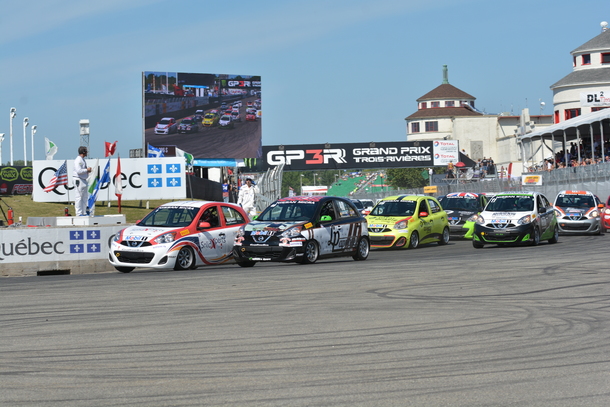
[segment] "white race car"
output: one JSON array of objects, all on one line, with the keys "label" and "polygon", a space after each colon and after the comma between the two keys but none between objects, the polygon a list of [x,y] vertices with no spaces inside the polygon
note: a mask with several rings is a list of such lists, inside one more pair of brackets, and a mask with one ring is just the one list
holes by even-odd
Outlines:
[{"label": "white race car", "polygon": [[139,267],[182,270],[195,268],[199,266],[224,263],[232,259],[231,255],[236,234],[240,228],[249,222],[248,216],[240,206],[230,203],[203,201],[179,201],[165,204],[155,209],[135,225],[123,229],[114,236],[109,253],[109,261],[119,272],[128,273]]}]

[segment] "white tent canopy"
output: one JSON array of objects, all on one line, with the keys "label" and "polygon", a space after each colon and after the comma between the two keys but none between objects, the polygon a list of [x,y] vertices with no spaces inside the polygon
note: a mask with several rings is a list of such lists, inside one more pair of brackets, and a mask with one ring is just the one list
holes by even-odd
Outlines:
[{"label": "white tent canopy", "polygon": [[[543,160],[545,156],[545,153],[555,155],[554,146],[555,142],[561,142],[567,159],[568,142],[576,140],[578,145],[582,139],[590,142],[590,149],[594,146],[596,140],[603,145],[610,141],[610,109],[604,109],[598,111],[583,115],[549,126],[537,131],[518,136],[517,140],[521,147],[523,152],[522,156],[524,164],[528,161],[535,161],[534,157],[539,151]],[[582,152],[579,150],[578,160],[581,160],[581,153],[592,156],[591,151]],[[533,145],[533,141],[539,141],[539,145],[536,149]],[[546,141],[552,141],[550,148]],[[529,154],[525,153],[529,150]]]}]

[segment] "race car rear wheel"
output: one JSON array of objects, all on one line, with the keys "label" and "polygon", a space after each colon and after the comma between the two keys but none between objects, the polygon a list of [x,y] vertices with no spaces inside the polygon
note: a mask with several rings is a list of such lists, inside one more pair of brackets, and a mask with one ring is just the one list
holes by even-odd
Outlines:
[{"label": "race car rear wheel", "polygon": [[409,249],[416,249],[419,245],[419,236],[417,231],[413,231],[410,236],[409,241]]},{"label": "race car rear wheel", "polygon": [[445,227],[442,234],[441,238],[438,242],[439,245],[447,245],[450,239],[450,232],[448,227]]},{"label": "race car rear wheel", "polygon": [[189,247],[184,247],[179,250],[177,257],[175,265],[173,270],[186,270],[194,267],[195,263],[195,259],[193,250]]},{"label": "race car rear wheel", "polygon": [[256,263],[255,261],[247,260],[245,261],[237,261],[237,264],[242,267],[253,267]]},{"label": "race car rear wheel", "polygon": [[370,245],[369,241],[367,237],[361,237],[358,243],[357,248],[356,254],[353,255],[352,258],[357,261],[362,261],[367,259],[370,251]]},{"label": "race car rear wheel", "polygon": [[305,245],[303,257],[300,259],[300,263],[305,264],[312,264],[316,262],[319,256],[319,248],[317,242],[314,240],[309,240]]},{"label": "race car rear wheel", "polygon": [[134,267],[121,267],[115,266],[115,269],[120,272],[123,273],[129,273],[135,269]]}]

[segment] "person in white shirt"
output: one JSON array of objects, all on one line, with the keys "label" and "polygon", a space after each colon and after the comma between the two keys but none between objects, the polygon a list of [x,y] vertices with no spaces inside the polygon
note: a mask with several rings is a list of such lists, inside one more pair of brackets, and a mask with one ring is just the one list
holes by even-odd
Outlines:
[{"label": "person in white shirt", "polygon": [[258,191],[257,187],[253,184],[253,180],[249,178],[246,181],[245,185],[242,185],[239,191],[238,200],[237,204],[241,205],[251,219],[256,215],[256,208],[255,204],[256,194]]},{"label": "person in white shirt", "polygon": [[81,146],[78,150],[79,155],[76,158],[74,162],[73,177],[75,188],[75,208],[76,216],[86,216],[86,212],[88,197],[88,185],[87,181],[88,175],[91,171],[91,167],[87,167],[85,159],[88,153],[87,147]]}]

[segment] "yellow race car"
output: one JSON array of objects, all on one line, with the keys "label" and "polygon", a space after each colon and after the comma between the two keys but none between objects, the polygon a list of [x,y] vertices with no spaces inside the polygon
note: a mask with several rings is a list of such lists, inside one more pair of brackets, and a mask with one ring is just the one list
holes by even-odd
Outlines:
[{"label": "yellow race car", "polygon": [[369,236],[371,247],[380,248],[416,248],[421,244],[436,242],[440,245],[448,244],[450,237],[450,232],[447,215],[436,198],[429,196],[415,196],[401,195],[388,197],[378,202],[371,212],[367,217]]},{"label": "yellow race car", "polygon": [[219,120],[220,119],[218,115],[214,113],[206,113],[204,116],[203,122],[203,126],[208,127],[216,126],[218,124]]}]

